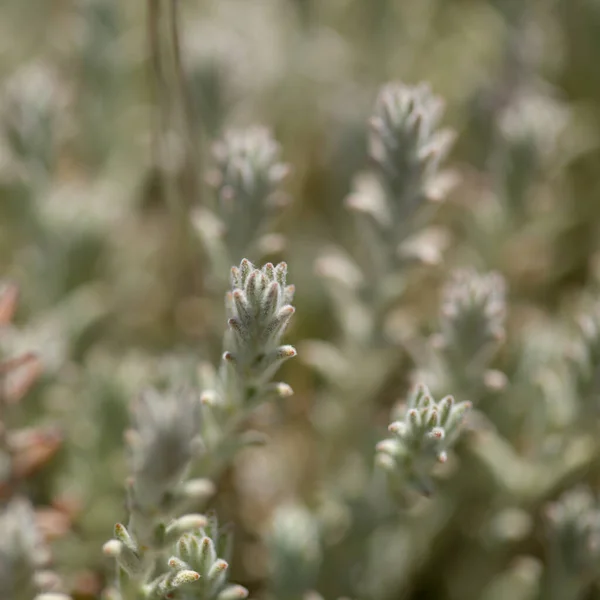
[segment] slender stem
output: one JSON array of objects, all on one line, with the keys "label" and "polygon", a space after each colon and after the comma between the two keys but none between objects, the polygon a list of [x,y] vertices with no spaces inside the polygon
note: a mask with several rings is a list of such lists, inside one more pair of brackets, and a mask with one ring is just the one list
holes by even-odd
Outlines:
[{"label": "slender stem", "polygon": [[182,57],[180,29],[180,0],[173,0],[169,3],[170,9],[170,20],[171,38],[175,75],[180,97],[182,121],[182,132],[185,138],[187,147],[186,160],[186,173],[188,186],[187,195],[188,202],[193,204],[199,201],[199,187],[201,160],[199,146],[197,139],[198,130],[192,98],[187,83]]},{"label": "slender stem", "polygon": [[174,129],[173,124],[174,104],[170,99],[170,84],[168,74],[168,56],[165,56],[168,45],[163,42],[164,35],[161,26],[163,19],[163,13],[160,0],[148,0],[148,33],[149,51],[151,62],[151,84],[153,89],[156,109],[156,118],[154,128],[153,142],[154,164],[158,171],[162,190],[165,200],[179,224],[181,219],[182,208],[176,193],[171,165],[166,164],[167,159],[172,153],[169,147],[169,138]]},{"label": "slender stem", "polygon": [[[200,153],[194,143],[191,102],[188,98],[181,53],[179,4],[178,0],[169,0],[167,7],[163,7],[162,0],[148,0],[148,39],[151,68],[151,83],[154,93],[156,115],[153,136],[153,159],[158,175],[161,192],[172,218],[172,241],[179,259],[176,264],[181,265],[174,275],[176,289],[189,285],[190,261],[196,250],[191,230],[189,208],[198,198],[197,162]],[[170,146],[175,134],[175,143],[185,139],[183,163],[173,161],[174,151]],[[180,177],[183,171],[187,184],[186,189],[182,189]]]},{"label": "slender stem", "polygon": [[152,142],[153,164],[158,168],[161,163],[161,135],[163,128],[162,93],[164,89],[164,76],[162,66],[160,47],[160,0],[148,0],[147,27],[147,33],[151,66],[150,79],[150,85],[154,95],[155,106]]}]

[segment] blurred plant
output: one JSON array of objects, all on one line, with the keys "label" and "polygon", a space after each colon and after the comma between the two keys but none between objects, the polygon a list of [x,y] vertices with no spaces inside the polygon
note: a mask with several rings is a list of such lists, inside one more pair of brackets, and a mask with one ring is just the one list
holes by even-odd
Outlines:
[{"label": "blurred plant", "polygon": [[286,198],[277,187],[288,173],[288,166],[280,161],[281,149],[268,130],[262,127],[253,127],[245,130],[233,130],[226,132],[222,139],[213,144],[214,169],[208,174],[208,179],[216,194],[216,203],[211,211],[205,208],[197,212],[195,224],[213,264],[214,276],[225,271],[225,265],[235,262],[250,254],[260,258],[269,253],[278,252],[281,248],[281,239],[269,232],[269,218],[272,212],[285,204]]},{"label": "blurred plant", "polygon": [[92,204],[93,191],[90,185],[85,187],[57,180],[64,143],[70,132],[72,114],[68,113],[70,89],[59,75],[59,70],[55,65],[36,62],[20,69],[6,82],[0,94],[0,153],[6,162],[0,173],[0,188],[3,198],[0,208],[2,215],[0,239],[10,241],[3,249],[7,256],[6,270],[16,256],[31,276],[32,284],[23,290],[27,294],[25,305],[43,319],[42,311],[48,307],[59,305],[64,296],[78,287],[91,281],[97,274],[99,264],[107,247],[107,232],[112,225],[114,204],[103,198],[92,213],[86,211]]},{"label": "blurred plant", "polygon": [[[553,173],[558,171],[558,147],[560,138],[571,126],[576,131],[575,121],[563,104],[554,97],[552,91],[543,86],[533,90],[522,85],[511,89],[494,122],[495,133],[492,155],[487,166],[490,172],[489,189],[477,189],[477,197],[465,216],[469,244],[465,249],[482,268],[500,270],[526,290],[533,282],[542,283],[550,276],[548,263],[545,259],[570,218],[556,218],[564,208],[556,203],[557,213],[548,211],[547,206],[556,204],[552,189],[546,189],[543,184],[544,175],[552,176],[557,190],[560,182]],[[577,154],[579,148],[587,143],[577,133],[569,151]],[[518,256],[524,257],[521,261],[513,260]],[[563,257],[557,257],[558,262],[564,262]]]},{"label": "blurred plant", "polygon": [[581,315],[578,320],[579,330],[578,338],[573,346],[571,362],[575,378],[576,394],[588,414],[596,415],[600,406],[600,304],[596,302],[591,306],[589,311]]},{"label": "blurred plant", "polygon": [[[224,538],[204,513],[209,500],[238,527],[233,580],[247,582],[255,595],[310,600],[352,597],[510,600],[592,598],[600,587],[594,564],[597,500],[561,500],[543,541],[534,526],[548,501],[577,482],[598,484],[598,313],[595,299],[570,325],[580,299],[597,298],[599,113],[597,59],[600,46],[598,1],[572,2],[346,0],[342,2],[209,0],[201,3],[79,0],[75,3],[9,0],[0,7],[0,69],[9,75],[0,97],[0,265],[22,290],[21,316],[29,325],[16,328],[0,316],[3,388],[0,439],[0,587],[8,561],[28,596],[57,584],[34,540],[55,538],[52,555],[67,587],[76,598],[96,598],[104,580],[98,549],[121,506],[121,484],[125,471],[121,442],[130,397],[143,386],[156,387],[139,398],[129,434],[129,520],[104,549],[124,565],[112,597],[235,598],[247,590],[226,584]],[[276,402],[291,393],[289,385],[273,382],[280,361],[296,353],[279,339],[291,314],[291,291],[270,273],[280,267],[239,267],[226,303],[229,325],[219,366],[198,364],[198,357],[219,355],[221,288],[226,289],[227,267],[250,255],[257,265],[279,257],[284,241],[288,260],[302,283],[297,337],[319,337],[303,344],[300,353],[316,376],[287,364],[285,378],[299,393],[298,403]],[[390,407],[412,381],[424,381],[435,399],[448,392],[474,406],[454,435],[440,435],[433,422],[447,399],[417,407],[419,427],[409,419],[409,406]],[[440,206],[458,177],[442,165],[453,136],[441,129],[442,103],[426,84],[389,83],[379,91],[368,130],[362,124],[377,85],[391,75],[428,80],[449,102],[448,120],[462,134],[452,158],[461,176],[461,190]],[[283,199],[284,153],[295,166],[293,219],[274,220]],[[390,419],[393,430],[375,453],[392,471],[373,470],[373,450]],[[408,506],[390,500],[433,489],[435,493]],[[332,309],[308,268],[316,260]],[[433,317],[440,280],[447,280],[438,320]],[[281,148],[267,128],[236,128],[262,121],[277,135]],[[336,238],[340,246],[322,252],[322,241]],[[48,422],[64,420],[65,440]],[[22,402],[43,364],[45,374]],[[154,131],[148,132],[149,112],[157,113]],[[544,555],[547,568],[527,553]],[[195,233],[205,249],[198,258]],[[368,153],[372,168],[360,170]]]},{"label": "blurred plant", "polygon": [[[532,292],[536,286],[551,285],[557,271],[567,267],[549,266],[547,258],[553,255],[553,263],[570,263],[569,248],[554,249],[573,220],[573,209],[557,198],[556,192],[562,186],[561,165],[590,144],[584,126],[580,128],[576,119],[559,91],[547,79],[556,64],[546,64],[548,48],[555,44],[539,24],[546,18],[544,11],[516,2],[496,2],[495,7],[503,25],[500,48],[501,57],[497,76],[486,81],[475,89],[467,118],[474,126],[465,138],[474,144],[468,159],[480,167],[486,178],[478,180],[475,193],[460,223],[465,223],[468,242],[463,249],[481,269],[501,270],[510,282],[513,292]],[[561,148],[561,141],[569,131],[569,148]],[[546,300],[552,302],[556,295],[547,292]],[[547,210],[552,205],[557,210]]]},{"label": "blurred plant", "polygon": [[[167,554],[175,545],[179,546],[187,532],[197,532],[208,524],[206,516],[195,514],[174,517],[190,499],[185,497],[189,487],[182,484],[183,477],[199,447],[200,421],[200,400],[195,394],[189,393],[160,395],[157,391],[149,391],[142,395],[134,410],[134,427],[128,435],[131,460],[131,478],[128,482],[128,501],[129,523],[127,527],[119,523],[115,527],[115,538],[104,544],[104,554],[116,559],[119,571],[113,593],[116,597],[126,598],[130,597],[165,598],[172,592],[200,579],[200,574],[174,560],[167,561]],[[202,588],[193,593],[200,594]]]},{"label": "blurred plant", "polygon": [[[42,427],[31,429],[12,427],[12,411],[41,374],[40,359],[32,352],[21,356],[0,360],[0,499],[2,503],[0,510],[0,597],[18,600],[31,600],[38,591],[55,592],[61,585],[60,578],[49,569],[50,555],[38,523],[39,519],[32,504],[27,498],[16,495],[24,479],[36,473],[50,461],[63,441],[54,428]],[[6,282],[0,282],[0,335],[4,333],[16,309],[17,291],[16,287]],[[67,596],[56,594],[56,600],[68,600]],[[49,517],[56,517],[51,511]]]},{"label": "blurred plant", "polygon": [[413,87],[400,83],[390,83],[382,88],[377,99],[373,116],[370,121],[370,153],[374,163],[376,176],[385,193],[384,206],[378,206],[371,197],[371,203],[362,204],[352,197],[350,207],[373,219],[378,226],[387,242],[388,250],[396,260],[401,253],[401,244],[413,231],[416,211],[427,200],[432,200],[432,187],[438,174],[440,164],[450,150],[454,135],[450,131],[439,129],[439,122],[443,113],[443,101],[432,93],[428,85],[423,84]]},{"label": "blurred plant", "polygon": [[[370,122],[370,155],[375,167],[371,173],[358,175],[355,184],[355,190],[347,199],[347,206],[356,214],[364,245],[361,254],[368,260],[360,261],[363,280],[343,294],[331,294],[341,317],[345,318],[348,312],[339,305],[343,302],[366,303],[363,310],[369,318],[363,332],[375,341],[386,335],[383,326],[389,309],[394,306],[406,289],[406,267],[412,262],[436,263],[440,258],[440,236],[423,229],[431,217],[431,208],[441,201],[455,179],[450,173],[440,171],[440,165],[451,147],[454,137],[449,131],[439,129],[439,123],[443,110],[443,103],[424,83],[413,87],[400,83],[389,83],[379,93]],[[341,272],[326,257],[319,261],[319,273],[339,285]],[[352,337],[359,335],[363,328],[357,331],[349,324],[342,323],[342,327],[351,329],[346,334]],[[364,299],[354,298],[359,290]]]},{"label": "blurred plant", "polygon": [[181,480],[194,455],[198,453],[199,435],[201,424],[199,399],[194,393],[187,392],[159,394],[156,390],[148,390],[142,394],[133,410],[133,428],[128,435],[128,443],[130,451],[131,473],[129,506],[130,518],[135,524],[137,539],[144,544],[149,543],[148,539],[152,537],[155,524],[151,522],[146,525],[146,520],[154,514],[162,514],[168,504],[172,491]]},{"label": "blurred plant", "polygon": [[[373,418],[373,405],[379,395],[397,387],[406,369],[404,363],[406,337],[415,333],[395,324],[402,321],[399,305],[407,289],[413,265],[439,263],[446,240],[442,231],[430,226],[434,210],[454,183],[454,175],[439,168],[452,144],[453,134],[438,128],[444,105],[426,84],[411,86],[400,83],[389,83],[379,90],[369,128],[369,152],[373,165],[371,172],[358,174],[354,181],[354,189],[346,200],[346,206],[355,214],[361,243],[352,257],[337,248],[321,255],[315,267],[325,284],[342,334],[336,344],[322,340],[303,343],[302,356],[327,385],[313,412],[313,421],[325,442],[321,451],[325,481],[351,508],[350,525],[344,535],[344,542],[329,550],[336,560],[361,564],[369,560],[363,536],[373,531],[389,509],[377,493],[385,494],[384,489],[370,483],[372,456],[365,451],[376,444],[375,429],[366,427]],[[389,477],[397,497],[404,497],[412,485],[424,491],[430,466],[422,464],[414,473],[408,467],[405,479]],[[372,580],[348,573],[344,578],[347,589],[369,589]],[[352,488],[373,490],[362,502],[356,502],[357,491],[346,491],[349,469],[357,472]]]},{"label": "blurred plant", "polygon": [[445,290],[441,313],[441,336],[443,340],[443,347],[448,361],[454,368],[466,366],[468,370],[481,371],[481,364],[489,361],[490,356],[505,337],[504,326],[506,306],[504,281],[498,273],[481,276],[468,270],[455,272],[454,277]]},{"label": "blurred plant", "polygon": [[423,376],[437,389],[452,389],[463,396],[474,400],[482,397],[490,389],[503,389],[507,377],[502,372],[490,368],[496,354],[505,337],[506,302],[505,281],[499,273],[480,274],[473,270],[465,269],[455,271],[444,288],[439,324],[440,330],[431,340],[433,355],[428,361],[430,372]]},{"label": "blurred plant", "polygon": [[289,503],[281,505],[275,510],[267,538],[267,543],[271,560],[270,592],[273,598],[296,600],[313,590],[321,562],[321,547],[319,526],[314,516],[303,506],[296,504]]},{"label": "blurred plant", "polygon": [[[211,545],[217,545],[217,526],[214,522],[206,535],[200,530],[209,524],[204,516],[191,514],[175,518],[192,498],[205,497],[211,482],[204,479],[184,481],[186,472],[195,458],[202,456],[200,467],[204,477],[214,478],[245,440],[237,434],[237,427],[255,406],[262,402],[291,395],[291,387],[281,383],[274,384],[269,382],[280,364],[297,353],[292,346],[280,346],[281,338],[294,311],[291,305],[294,289],[286,283],[287,267],[284,262],[276,266],[268,263],[261,269],[255,269],[247,259],[231,269],[232,291],[227,294],[226,301],[230,319],[219,376],[213,373],[215,388],[203,392],[202,399],[191,392],[161,394],[151,390],[142,395],[134,410],[134,427],[128,436],[131,458],[131,478],[128,485],[129,524],[115,526],[115,539],[104,544],[105,553],[115,558],[120,569],[131,578],[126,584],[119,578],[115,588],[127,597],[124,587],[149,598],[166,597],[178,589],[184,596],[203,599],[245,597],[246,592],[239,586],[224,588],[227,562],[217,558]],[[165,551],[175,543],[176,557],[167,561],[171,571],[164,572]]]},{"label": "blurred plant", "polygon": [[56,122],[60,114],[59,110],[64,99],[61,98],[55,72],[49,66],[39,63],[33,63],[15,73],[5,84],[0,101],[0,131],[9,148],[14,159],[20,163],[20,167],[26,169],[36,182],[43,182],[51,171],[56,153]]},{"label": "blurred plant", "polygon": [[[15,497],[4,506],[0,513],[0,592],[3,598],[14,600],[49,600],[69,600],[69,596],[55,592],[60,583],[57,576],[48,569],[50,556],[48,549],[36,524],[36,518],[33,508],[27,499]],[[45,592],[36,595],[40,589]]]},{"label": "blurred plant", "polygon": [[[340,390],[339,405],[359,407],[371,397],[397,367],[398,355],[389,348],[398,342],[390,325],[392,312],[406,288],[408,265],[417,259],[427,263],[439,261],[439,236],[428,233],[416,239],[413,234],[427,223],[427,201],[440,201],[451,178],[448,173],[439,173],[439,166],[453,140],[449,132],[437,130],[443,103],[423,84],[415,87],[393,82],[383,87],[378,96],[370,129],[370,153],[375,165],[374,172],[358,176],[356,190],[347,198],[347,206],[357,214],[364,244],[360,253],[360,266],[337,249],[318,259],[317,270],[324,280],[334,306],[334,313],[340,324],[342,336],[337,348],[325,342],[309,342],[306,346],[306,361]],[[335,425],[339,435],[345,436],[350,428],[363,426],[361,409],[343,410],[346,426]]]},{"label": "blurred plant", "polygon": [[[0,402],[3,419],[9,405],[19,402],[41,373],[41,366],[36,354],[29,352],[17,357],[6,359],[2,356],[2,363],[0,363],[0,375],[2,379]],[[0,329],[3,338],[5,336],[16,309],[18,291],[16,286],[3,280],[0,284]],[[3,355],[7,348],[2,346]]]},{"label": "blurred plant", "polygon": [[545,512],[548,543],[548,552],[544,592],[542,598],[567,600],[585,597],[590,585],[600,577],[600,572],[598,567],[600,555],[600,509],[597,499],[590,490],[584,487],[579,487],[568,491],[555,502],[548,505]]}]

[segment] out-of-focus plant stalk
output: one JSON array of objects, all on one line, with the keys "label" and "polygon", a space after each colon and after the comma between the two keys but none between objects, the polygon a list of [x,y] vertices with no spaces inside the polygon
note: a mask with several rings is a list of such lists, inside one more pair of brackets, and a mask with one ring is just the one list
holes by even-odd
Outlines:
[{"label": "out-of-focus plant stalk", "polygon": [[177,285],[183,285],[191,269],[197,267],[197,261],[193,259],[198,249],[192,233],[190,215],[191,209],[201,201],[199,183],[202,179],[200,172],[201,160],[199,141],[195,139],[198,129],[192,121],[194,117],[185,72],[182,66],[180,30],[180,1],[147,0],[147,31],[151,69],[150,74],[154,98],[154,123],[152,139],[153,167],[156,171],[162,196],[171,213],[172,227],[172,239],[178,249],[176,253],[181,274],[176,280]]}]

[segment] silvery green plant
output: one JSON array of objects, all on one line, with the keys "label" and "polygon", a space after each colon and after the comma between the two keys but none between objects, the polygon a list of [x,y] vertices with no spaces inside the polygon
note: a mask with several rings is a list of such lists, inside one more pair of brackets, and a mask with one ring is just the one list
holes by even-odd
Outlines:
[{"label": "silvery green plant", "polygon": [[0,511],[0,597],[13,600],[69,600],[69,597],[56,591],[58,577],[48,569],[50,558],[49,551],[36,524],[34,509],[28,499],[14,496]]},{"label": "silvery green plant", "polygon": [[288,599],[293,600],[300,598],[313,590],[317,577],[322,558],[321,535],[318,521],[312,513],[305,507],[297,503],[285,503],[276,507],[267,536],[267,544],[271,563],[270,592],[273,598],[280,600]]},{"label": "silvery green plant", "polygon": [[[292,304],[295,288],[287,283],[287,266],[284,262],[276,265],[268,263],[260,269],[254,267],[246,258],[239,266],[231,268],[231,289],[226,295],[226,306],[228,318],[228,330],[225,335],[224,352],[218,373],[206,365],[203,374],[204,391],[202,399],[206,407],[207,423],[204,433],[206,443],[215,456],[224,456],[235,450],[236,444],[244,441],[230,437],[232,432],[257,404],[287,397],[293,393],[289,385],[281,382],[272,382],[272,377],[283,363],[297,354],[293,346],[282,344],[282,338],[295,311]],[[222,448],[224,443],[229,449]]]},{"label": "silvery green plant", "polygon": [[506,305],[506,285],[502,276],[495,272],[481,274],[472,269],[457,269],[443,289],[438,331],[431,340],[433,354],[430,367],[432,371],[430,376],[439,388],[448,387],[473,401],[477,400],[486,389],[495,389],[503,387],[506,379],[505,375],[496,369],[491,369],[492,362],[505,337]]},{"label": "silvery green plant", "polygon": [[452,146],[454,134],[439,126],[444,107],[442,99],[434,95],[427,84],[412,86],[393,81],[380,89],[370,121],[369,151],[373,166],[373,170],[357,178],[355,191],[347,198],[347,205],[357,216],[359,227],[364,237],[365,251],[369,259],[367,279],[371,286],[370,293],[374,309],[381,311],[396,300],[403,290],[403,268],[416,260],[427,263],[439,261],[439,248],[435,236],[422,235],[431,216],[431,208],[443,198],[452,179],[449,173],[440,170],[440,166]]},{"label": "silvery green plant", "polygon": [[[394,224],[410,222],[419,206],[428,199],[428,185],[439,169],[440,162],[451,148],[453,136],[450,132],[439,128],[444,106],[442,99],[434,95],[427,84],[412,86],[396,82],[385,85],[379,93],[371,121],[370,151],[379,181],[384,188],[388,199],[387,204]],[[395,234],[406,236],[408,232],[404,230]]]},{"label": "silvery green plant", "polygon": [[407,486],[421,492],[431,493],[432,487],[431,472],[437,463],[446,463],[449,451],[457,441],[463,427],[465,414],[471,409],[471,402],[456,402],[452,396],[447,396],[438,401],[434,400],[426,386],[421,384],[416,387],[409,397],[403,418],[390,424],[388,428],[393,436],[377,444],[377,462],[389,475],[394,485]]},{"label": "silvery green plant", "polygon": [[[439,262],[444,239],[442,232],[428,228],[433,208],[443,199],[453,178],[449,172],[439,169],[452,144],[453,134],[439,126],[444,104],[424,83],[413,87],[396,81],[382,87],[376,100],[369,131],[369,152],[373,166],[372,170],[357,174],[353,191],[347,198],[346,205],[355,214],[361,239],[361,249],[354,258],[337,248],[318,258],[317,269],[325,284],[341,327],[343,352],[360,352],[395,340],[389,325],[389,318],[405,290],[409,265],[418,262],[429,264]],[[307,357],[314,365],[319,361]]]},{"label": "silvery green plant", "polygon": [[464,366],[472,362],[479,363],[489,361],[489,355],[495,351],[505,335],[506,300],[505,282],[498,273],[479,274],[471,270],[459,270],[454,273],[452,278],[444,290],[441,312],[441,330],[440,334],[443,339],[443,346],[449,361]]},{"label": "silvery green plant", "polygon": [[[441,171],[441,165],[453,142],[453,134],[440,127],[444,104],[426,84],[412,86],[396,81],[381,87],[369,123],[369,153],[373,168],[356,176],[354,191],[347,198],[346,205],[355,215],[362,243],[354,258],[338,249],[319,257],[316,269],[327,287],[342,334],[337,346],[321,341],[310,341],[302,355],[331,385],[336,394],[329,394],[315,410],[315,422],[323,424],[325,437],[331,441],[331,455],[326,455],[333,471],[348,459],[348,452],[338,453],[335,447],[345,447],[364,431],[364,421],[369,418],[368,402],[393,376],[404,353],[404,340],[395,335],[392,325],[394,314],[405,291],[411,266],[416,263],[429,264],[440,262],[444,236],[429,227],[434,209],[444,197],[453,178],[449,171]],[[339,413],[339,419],[330,421],[319,414],[328,408]]]},{"label": "silvery green plant", "polygon": [[556,501],[549,504],[545,509],[547,544],[547,566],[545,576],[544,598],[567,600],[574,600],[585,597],[592,583],[599,580],[600,572],[599,568],[600,560],[600,506],[597,499],[589,488],[581,486],[567,491]]},{"label": "silvery green plant", "polygon": [[177,592],[177,597],[187,600],[232,600],[243,599],[248,596],[248,592],[243,586],[227,583],[228,564],[231,545],[230,536],[225,532],[220,531],[216,517],[211,516],[204,527],[190,531],[179,538],[173,549],[173,553],[167,562],[169,570],[152,581],[143,588],[143,593],[146,598],[163,598]]},{"label": "silvery green plant", "polygon": [[287,264],[282,262],[275,266],[269,262],[261,269],[256,268],[245,258],[238,268],[234,267],[231,271],[231,292],[227,294],[227,306],[229,330],[223,360],[234,369],[237,382],[237,390],[243,394],[246,402],[252,402],[256,396],[260,398],[265,392],[265,387],[283,362],[296,355],[295,349],[288,345],[281,345],[281,339],[296,309],[291,305],[295,290],[294,286],[287,284]]},{"label": "silvery green plant", "polygon": [[547,84],[536,89],[532,86],[517,87],[498,119],[498,124],[500,143],[496,149],[497,155],[494,165],[498,170],[498,182],[503,186],[500,190],[509,226],[524,222],[529,202],[528,198],[531,188],[544,169],[550,168],[557,146],[557,142],[568,125],[569,120],[568,109],[549,93]]},{"label": "silvery green plant", "polygon": [[[373,164],[372,170],[357,175],[354,191],[348,196],[346,204],[356,216],[362,238],[361,250],[355,259],[337,248],[322,255],[317,262],[317,272],[322,278],[333,303],[335,315],[339,322],[342,336],[337,348],[322,342],[312,342],[307,346],[306,359],[335,385],[345,386],[345,382],[362,388],[353,375],[357,373],[355,365],[373,362],[374,375],[363,377],[372,381],[364,386],[369,395],[398,360],[388,352],[390,342],[395,341],[389,327],[389,318],[406,287],[407,266],[416,260],[428,263],[439,261],[439,235],[424,235],[429,216],[426,207],[431,207],[443,199],[445,186],[450,176],[439,168],[452,143],[452,134],[438,127],[444,104],[425,85],[411,86],[394,81],[380,89],[370,121],[369,138],[369,151]],[[375,357],[374,349],[384,346],[385,351]],[[416,238],[412,235],[418,231],[421,235]],[[337,367],[331,368],[331,358]]]},{"label": "silvery green plant", "polygon": [[[104,553],[116,560],[118,572],[113,593],[116,597],[129,598],[150,597],[161,598],[199,577],[197,574],[168,572],[164,556],[185,532],[197,530],[206,525],[207,518],[196,513],[176,517],[178,505],[181,501],[181,491],[185,489],[183,479],[193,457],[198,452],[200,428],[200,401],[198,396],[190,392],[161,394],[151,389],[142,394],[133,409],[133,427],[127,437],[129,447],[131,476],[128,482],[128,502],[129,522],[127,526],[120,523],[115,524],[114,538],[104,545]],[[157,577],[163,577],[161,586],[148,587]]]},{"label": "silvery green plant", "polygon": [[[142,393],[133,409],[133,427],[128,433],[128,444],[130,456],[130,469],[131,473],[129,507],[134,524],[153,514],[162,513],[174,488],[181,482],[195,454],[197,455],[200,447],[201,415],[201,406],[198,395],[191,391],[159,393],[155,390],[149,389]],[[152,532],[138,531],[138,535],[146,544]]]},{"label": "silvery green plant", "polygon": [[[133,410],[133,426],[127,437],[129,447],[131,476],[128,482],[129,525],[116,524],[114,538],[104,545],[106,555],[116,558],[119,572],[114,593],[123,597],[162,598],[177,592],[177,597],[206,599],[244,597],[245,591],[239,586],[225,588],[227,562],[212,556],[208,539],[215,545],[218,527],[200,514],[177,515],[195,498],[205,499],[211,478],[216,476],[235,451],[248,440],[236,430],[241,422],[258,403],[291,395],[291,388],[284,383],[272,383],[271,378],[282,363],[297,353],[292,346],[281,345],[281,339],[294,310],[290,303],[293,299],[294,287],[287,284],[287,264],[267,265],[258,270],[245,258],[231,273],[232,290],[226,296],[229,329],[225,337],[225,348],[219,373],[211,373],[213,388],[205,389],[201,397],[192,391],[170,392],[147,391],[141,395]],[[198,457],[202,478],[186,480],[188,469]],[[167,561],[168,548],[176,547],[175,555]],[[210,533],[201,532],[208,525]]]},{"label": "silvery green plant", "polygon": [[150,390],[141,395],[134,409],[134,424],[127,437],[130,453],[131,478],[128,482],[128,503],[129,521],[127,526],[119,523],[115,526],[114,537],[104,545],[104,553],[115,559],[119,570],[111,598],[172,598],[214,600],[223,592],[222,598],[244,598],[248,593],[240,586],[226,587],[227,561],[213,557],[209,564],[210,550],[218,540],[218,529],[215,520],[197,513],[179,515],[185,507],[206,497],[209,482],[202,479],[186,479],[185,475],[192,461],[201,451],[201,403],[198,395],[192,392],[164,393]]},{"label": "silvery green plant", "polygon": [[279,189],[290,168],[281,160],[281,148],[267,128],[255,126],[245,129],[227,131],[222,138],[213,144],[214,167],[208,176],[208,182],[214,191],[215,199],[212,211],[204,208],[197,213],[195,223],[206,250],[213,263],[216,276],[225,271],[225,265],[241,260],[245,255],[261,256],[280,249],[280,238],[270,232],[270,217],[284,202],[286,197]]}]

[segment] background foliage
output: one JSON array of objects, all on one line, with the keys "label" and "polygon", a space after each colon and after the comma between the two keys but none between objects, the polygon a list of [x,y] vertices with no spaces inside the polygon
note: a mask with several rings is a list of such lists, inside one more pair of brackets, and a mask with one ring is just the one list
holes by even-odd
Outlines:
[{"label": "background foliage", "polygon": [[[0,7],[0,273],[19,287],[18,311],[2,331],[3,355],[37,352],[42,373],[21,373],[29,393],[17,404],[3,398],[3,424],[20,435],[18,492],[30,498],[64,590],[81,599],[98,598],[115,570],[101,550],[116,521],[125,519],[126,433],[133,398],[146,387],[186,383],[201,362],[218,362],[227,318],[222,304],[231,266],[246,256],[256,264],[286,260],[297,312],[285,338],[299,350],[280,375],[296,392],[251,414],[249,426],[269,441],[242,449],[218,477],[209,505],[236,531],[231,576],[257,598],[293,599],[318,594],[325,598],[496,599],[599,598],[598,413],[600,394],[600,70],[600,2],[563,0],[230,0],[119,2],[115,0],[5,0]],[[444,165],[446,197],[424,221],[393,220],[392,237],[407,223],[422,236],[390,272],[403,274],[384,314],[377,312],[372,256],[365,249],[360,220],[352,212],[378,166],[369,150],[369,124],[380,88],[391,81],[427,82],[447,106],[439,125],[453,130],[457,138]],[[448,393],[475,406],[464,436],[442,471],[433,498],[396,498],[374,468],[375,450],[415,378],[426,382],[438,400]],[[236,147],[226,133],[256,126],[258,139],[276,138],[263,158],[278,169],[264,172],[268,194],[243,199],[253,210],[217,214],[228,227],[223,246],[212,214],[227,206],[222,174]],[[484,322],[455,319],[465,311],[463,285],[479,289]],[[489,313],[486,293],[501,307]],[[366,297],[356,292],[367,277]]]}]

